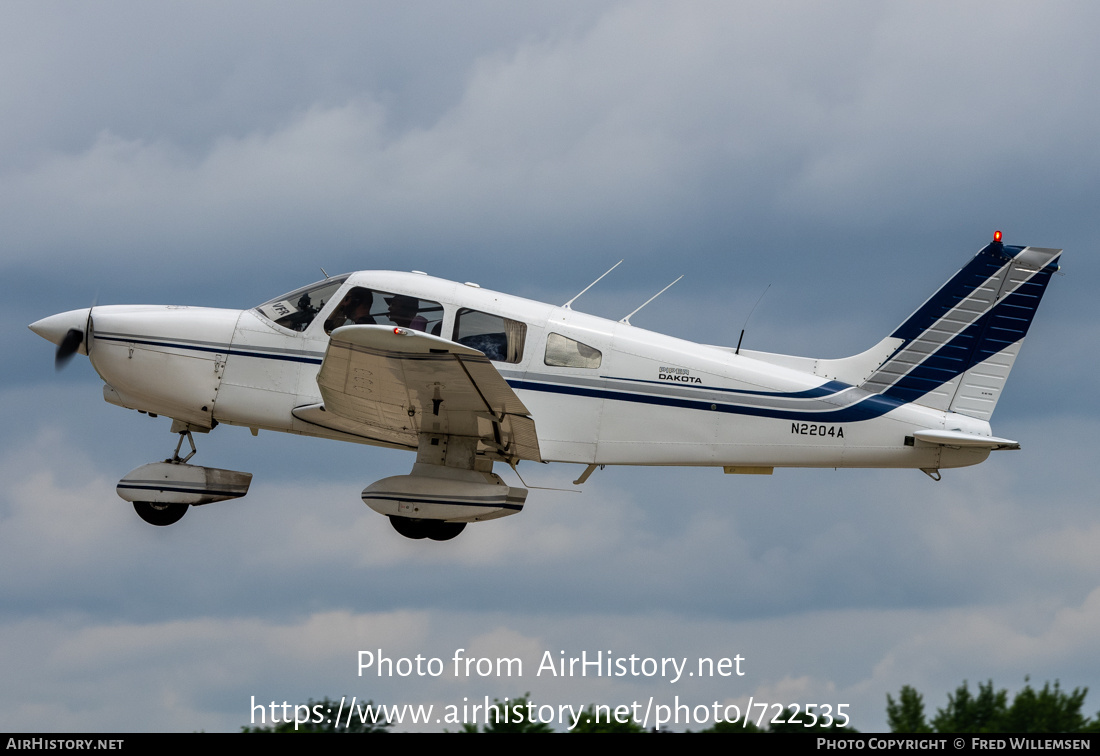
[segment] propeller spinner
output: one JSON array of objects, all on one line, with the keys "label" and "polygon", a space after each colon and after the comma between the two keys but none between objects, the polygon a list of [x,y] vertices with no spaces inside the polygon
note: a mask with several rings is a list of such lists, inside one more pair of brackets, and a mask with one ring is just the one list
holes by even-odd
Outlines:
[{"label": "propeller spinner", "polygon": [[58,370],[64,367],[76,352],[87,354],[92,328],[92,307],[58,314],[37,321],[29,326],[32,331],[56,345],[55,365]]}]

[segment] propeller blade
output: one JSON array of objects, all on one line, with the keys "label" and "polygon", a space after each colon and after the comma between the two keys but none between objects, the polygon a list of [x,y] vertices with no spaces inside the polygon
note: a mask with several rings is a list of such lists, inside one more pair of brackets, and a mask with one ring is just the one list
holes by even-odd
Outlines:
[{"label": "propeller blade", "polygon": [[91,359],[91,345],[94,338],[94,328],[92,316],[99,295],[97,295],[88,311],[88,316],[84,331],[85,349],[85,354]]},{"label": "propeller blade", "polygon": [[55,357],[55,368],[59,370],[69,362],[73,354],[76,353],[84,339],[84,332],[78,329],[73,328],[68,330],[58,346]]}]

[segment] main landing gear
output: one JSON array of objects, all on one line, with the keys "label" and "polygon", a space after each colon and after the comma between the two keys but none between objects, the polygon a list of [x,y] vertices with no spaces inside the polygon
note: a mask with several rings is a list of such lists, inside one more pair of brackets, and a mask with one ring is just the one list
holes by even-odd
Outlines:
[{"label": "main landing gear", "polygon": [[362,500],[373,510],[388,517],[394,529],[406,538],[445,541],[457,537],[469,522],[478,522],[513,514],[521,510],[527,495],[527,489],[508,486],[500,477],[492,473],[493,459],[478,455],[479,438],[471,436],[422,432],[419,436],[416,461],[410,474],[389,477],[376,481],[362,491]]}]

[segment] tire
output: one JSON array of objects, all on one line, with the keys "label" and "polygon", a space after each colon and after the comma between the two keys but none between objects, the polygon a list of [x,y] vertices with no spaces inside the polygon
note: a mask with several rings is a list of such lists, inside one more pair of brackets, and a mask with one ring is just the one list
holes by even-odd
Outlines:
[{"label": "tire", "polygon": [[393,527],[398,533],[407,538],[414,539],[422,539],[428,536],[429,526],[431,521],[409,518],[398,516],[390,516],[389,518]]},{"label": "tire", "polygon": [[435,541],[444,541],[452,539],[459,535],[463,531],[466,526],[466,522],[450,522],[436,521],[428,534],[428,538]]},{"label": "tire", "polygon": [[134,501],[133,505],[135,510],[142,520],[152,525],[159,526],[167,526],[178,522],[187,512],[189,505],[176,503],[168,504],[157,504],[150,502],[142,502]]},{"label": "tire", "polygon": [[458,522],[446,522],[438,520],[418,519],[395,516],[388,517],[395,530],[400,534],[411,539],[422,539],[426,538],[436,541],[444,541],[452,539],[458,535],[464,530],[466,523]]}]

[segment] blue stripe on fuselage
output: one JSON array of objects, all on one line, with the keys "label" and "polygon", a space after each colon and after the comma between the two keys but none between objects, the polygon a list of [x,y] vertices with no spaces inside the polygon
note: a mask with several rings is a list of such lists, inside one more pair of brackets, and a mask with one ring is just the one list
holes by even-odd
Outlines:
[{"label": "blue stripe on fuselage", "polygon": [[902,406],[905,402],[879,395],[871,395],[847,407],[819,412],[811,412],[713,402],[708,400],[686,399],[637,393],[628,391],[569,386],[513,379],[508,379],[508,384],[514,389],[525,390],[656,405],[711,412],[715,411],[732,414],[827,423],[852,422],[874,419]]},{"label": "blue stripe on fuselage", "polygon": [[839,381],[829,381],[817,387],[797,392],[779,392],[746,390],[711,386],[683,384],[672,381],[655,381],[648,379],[638,379],[609,376],[601,376],[602,379],[665,386],[675,386],[696,389],[705,389],[710,391],[734,393],[750,396],[761,396],[780,397],[786,399],[817,398],[833,395],[852,387],[852,385]]},{"label": "blue stripe on fuselage", "polygon": [[148,338],[142,338],[115,336],[105,336],[93,333],[93,339],[102,341],[155,346],[190,351],[209,353],[245,356],[250,357],[320,365],[323,359],[287,354],[277,354],[262,352],[257,352],[244,349],[232,348],[228,345],[211,347],[178,342],[155,340]]},{"label": "blue stripe on fuselage", "polygon": [[[732,414],[816,422],[853,422],[872,419],[883,415],[906,403],[893,398],[876,395],[869,396],[849,406],[820,412],[811,412],[713,402],[705,399],[689,399],[655,396],[628,390],[598,389],[514,379],[506,379],[509,385],[517,389],[599,398],[711,412],[715,411]],[[97,335],[97,339],[178,349],[320,365],[321,359],[299,356],[256,352],[243,349],[210,347],[184,343],[125,337],[105,337]],[[791,393],[755,391],[747,391],[709,386],[700,389],[782,398],[815,398],[833,394],[852,387],[840,381],[828,381],[819,387]],[[647,380],[619,378],[614,380],[655,383]]]}]

